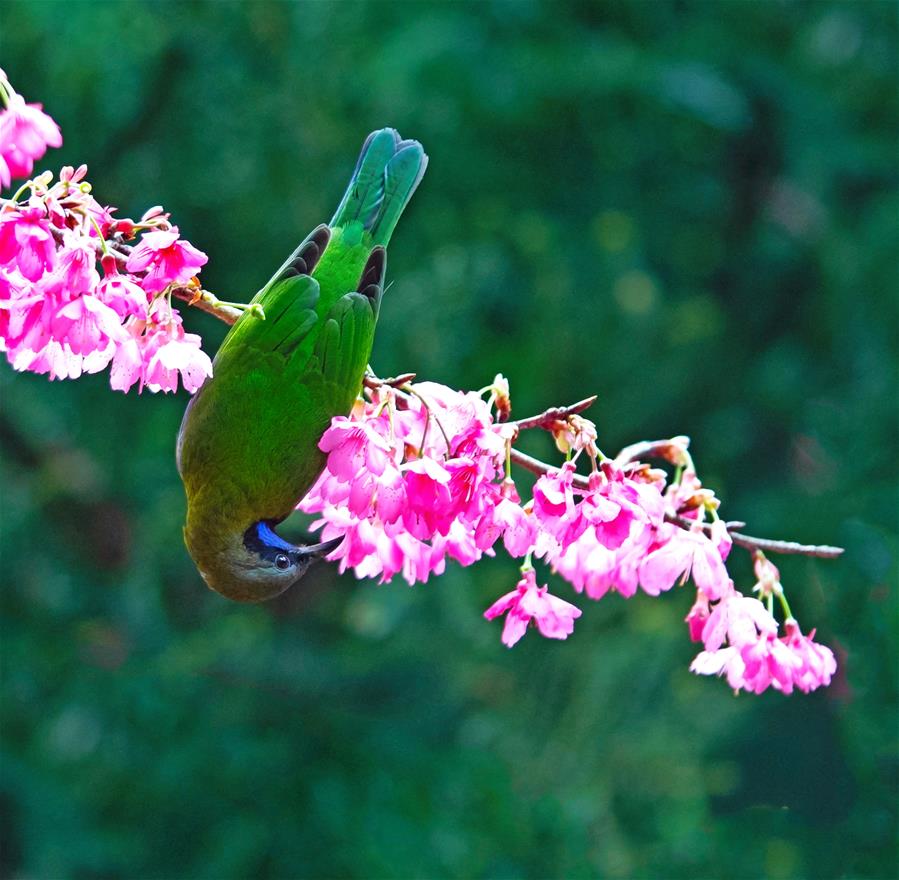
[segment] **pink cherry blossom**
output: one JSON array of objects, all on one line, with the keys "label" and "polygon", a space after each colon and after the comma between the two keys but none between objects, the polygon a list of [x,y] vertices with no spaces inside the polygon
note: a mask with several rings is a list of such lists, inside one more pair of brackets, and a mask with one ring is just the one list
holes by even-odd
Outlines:
[{"label": "pink cherry blossom", "polygon": [[537,519],[532,512],[521,507],[519,498],[513,482],[509,479],[503,481],[494,498],[478,521],[475,532],[475,539],[478,547],[485,550],[493,546],[501,535],[506,550],[512,557],[524,557],[534,546],[538,529]]},{"label": "pink cherry blossom", "polygon": [[761,693],[770,686],[787,694],[793,691],[793,676],[800,666],[800,660],[783,641],[768,633],[753,642],[740,647],[740,655],[744,665],[742,688],[756,694]]},{"label": "pink cherry blossom", "polygon": [[570,544],[577,539],[587,526],[574,493],[573,481],[575,470],[574,463],[568,462],[557,472],[552,472],[539,477],[534,486],[532,510],[540,525],[541,534],[544,539],[543,546],[537,551],[543,553],[562,552]]},{"label": "pink cherry blossom", "polygon": [[837,667],[833,653],[829,648],[814,641],[815,630],[807,636],[803,635],[796,621],[789,618],[785,623],[785,634],[783,641],[798,661],[793,670],[793,683],[802,691],[807,693],[821,686],[829,685]]},{"label": "pink cherry blossom", "polygon": [[717,603],[711,612],[702,630],[701,637],[706,649],[710,651],[717,651],[726,641],[731,645],[741,648],[746,645],[754,644],[762,636],[774,635],[777,631],[777,623],[759,600],[745,596],[733,590],[729,595]]},{"label": "pink cherry blossom", "polygon": [[679,580],[685,581],[691,574],[697,586],[711,599],[720,598],[729,590],[730,580],[720,553],[715,543],[701,531],[686,530],[672,525],[665,525],[659,531],[659,535],[655,548],[650,551],[640,565],[640,584],[651,596],[670,589]]},{"label": "pink cherry blossom", "polygon": [[177,226],[167,231],[153,231],[144,234],[141,240],[128,257],[126,268],[130,273],[145,272],[142,287],[149,293],[161,291],[170,284],[185,283],[208,261],[208,257],[189,243],[180,239]]},{"label": "pink cherry blossom", "polygon": [[62,137],[58,126],[43,110],[41,104],[26,103],[23,98],[12,90],[4,74],[0,70],[0,88],[8,94],[7,107],[0,112],[0,156],[3,160],[0,166],[0,185],[9,186],[12,178],[27,177],[32,173],[34,161],[42,158],[48,147],[59,147],[62,143]]},{"label": "pink cherry blossom", "polygon": [[145,322],[133,321],[125,326],[125,336],[116,349],[110,366],[110,385],[113,390],[127,392],[139,381],[141,390],[143,386],[142,380],[147,337],[144,336]]},{"label": "pink cherry blossom", "polygon": [[600,472],[590,475],[589,492],[584,498],[583,515],[593,528],[598,541],[608,549],[615,549],[629,539],[642,543],[648,543],[651,529],[656,529],[662,525],[664,517],[664,500],[656,483],[637,480],[608,465],[604,465]]},{"label": "pink cherry blossom", "polygon": [[83,293],[93,293],[99,281],[99,274],[96,267],[96,256],[92,246],[81,238],[62,245],[56,256],[56,266],[42,281],[46,293],[57,296],[65,301]]},{"label": "pink cherry blossom", "polygon": [[102,261],[105,276],[97,284],[96,295],[122,318],[133,315],[142,318],[147,317],[148,305],[148,294],[137,282],[135,276],[119,274],[114,257],[104,257]]},{"label": "pink cherry blossom", "polygon": [[151,353],[147,359],[145,353],[144,382],[151,391],[172,392],[176,390],[179,375],[186,390],[193,394],[212,373],[211,359],[200,348],[201,340],[198,335],[184,332],[179,321],[173,321],[166,325],[162,326],[152,334]]},{"label": "pink cherry blossom", "polygon": [[699,674],[725,675],[732,689],[760,693],[771,687],[788,695],[794,686],[806,692],[829,683],[836,669],[836,663],[831,650],[814,642],[813,636],[803,636],[795,620],[789,619],[785,622],[786,636],[777,638],[777,623],[759,600],[733,592],[715,605],[702,628],[701,637],[706,647],[691,664],[691,670]]},{"label": "pink cherry blossom", "polygon": [[76,355],[87,355],[101,349],[108,350],[110,341],[114,343],[125,338],[119,317],[114,310],[89,293],[72,300],[61,307],[54,317],[51,326],[51,332],[56,339],[65,339],[69,349]]},{"label": "pink cherry blossom", "polygon": [[13,368],[20,371],[28,371],[43,375],[48,373],[50,380],[61,379],[76,379],[85,373],[89,373],[94,371],[84,369],[84,360],[81,356],[75,355],[64,345],[51,338],[40,350],[20,349],[16,352],[12,361]]},{"label": "pink cherry blossom", "polygon": [[20,210],[7,210],[0,213],[0,265],[8,266],[13,263],[25,278],[31,281],[37,281],[54,263],[56,248],[50,228],[50,224],[40,207],[26,207]]},{"label": "pink cherry blossom", "polygon": [[484,612],[484,618],[491,620],[503,614],[507,614],[501,641],[510,648],[520,640],[532,619],[544,637],[564,640],[573,632],[574,620],[581,616],[581,611],[575,606],[548,593],[548,586],[537,587],[535,571],[527,570],[517,585],[515,590],[501,597]]},{"label": "pink cherry blossom", "polygon": [[742,647],[730,646],[721,648],[716,651],[702,651],[691,664],[690,670],[701,675],[725,675],[730,686],[735,691],[744,690],[758,695],[771,686],[787,694],[792,691],[794,672],[798,666],[798,660],[781,641],[772,635],[764,635],[753,642]]},{"label": "pink cherry blossom", "polygon": [[701,591],[697,591],[697,597],[685,620],[688,625],[691,641],[698,642],[702,640],[702,634],[710,614],[709,601],[707,597]]},{"label": "pink cherry blossom", "polygon": [[319,448],[328,455],[327,462],[328,470],[342,482],[349,482],[364,468],[375,475],[380,475],[386,466],[391,450],[391,446],[381,432],[383,428],[374,421],[357,421],[338,415],[333,420],[319,442]]},{"label": "pink cherry blossom", "polygon": [[[169,298],[156,295],[161,277],[184,280],[205,261],[205,257],[181,239],[160,208],[147,213],[141,223],[155,225],[143,238],[149,239],[143,268],[121,275],[116,261],[125,262],[100,237],[112,228],[112,210],[95,201],[85,180],[86,167],[65,166],[55,184],[49,172],[25,185],[32,193],[22,205],[7,201],[0,211],[0,348],[15,369],[47,374],[52,378],[76,378],[85,373],[97,372],[112,363],[110,383],[115,390],[127,390],[136,384],[142,389],[174,391],[179,381],[192,392],[211,374],[211,359],[199,349],[199,336],[185,333]],[[133,234],[138,228],[130,221],[121,221]],[[102,255],[103,278],[96,269]]]},{"label": "pink cherry blossom", "polygon": [[729,685],[735,692],[743,688],[744,682],[745,667],[739,649],[735,647],[727,647],[714,651],[702,651],[694,659],[689,667],[690,671],[700,675],[713,675],[718,676],[725,675]]},{"label": "pink cherry blossom", "polygon": [[420,458],[407,463],[402,470],[405,487],[406,504],[403,514],[403,523],[409,533],[422,540],[426,540],[436,533],[447,534],[452,519],[451,510],[453,501],[449,486],[451,475],[444,465],[431,458]]},{"label": "pink cherry blossom", "polygon": [[345,568],[350,568],[360,577],[377,577],[386,582],[399,573],[412,584],[444,571],[447,556],[466,566],[478,560],[508,528],[510,541],[525,542],[521,519],[525,516],[517,502],[504,506],[497,523],[492,523],[497,505],[508,498],[495,481],[501,471],[507,432],[493,423],[488,407],[477,395],[457,392],[434,383],[420,383],[407,392],[378,392],[373,400],[357,408],[350,417],[335,417],[319,445],[327,454],[326,470],[299,505],[302,510],[322,516],[315,524],[325,539],[342,535],[346,538],[333,557]]},{"label": "pink cherry blossom", "polygon": [[185,389],[193,394],[212,373],[211,360],[200,347],[200,336],[184,332],[179,320],[174,318],[166,324],[148,323],[132,319],[125,329],[125,336],[112,358],[110,382],[114,390],[127,391],[136,383],[141,391],[145,387],[154,392],[162,391],[166,393],[176,391],[179,375]]}]

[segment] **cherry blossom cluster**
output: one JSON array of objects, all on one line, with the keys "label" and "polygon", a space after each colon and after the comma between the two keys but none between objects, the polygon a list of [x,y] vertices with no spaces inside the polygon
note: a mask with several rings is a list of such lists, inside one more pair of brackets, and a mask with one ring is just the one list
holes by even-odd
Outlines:
[{"label": "cherry blossom cluster", "polygon": [[[0,348],[15,369],[49,375],[51,379],[74,378],[110,367],[111,388],[125,392],[136,385],[154,391],[175,391],[179,376],[185,388],[193,393],[211,373],[211,359],[201,350],[199,336],[185,332],[171,296],[174,287],[196,284],[194,277],[208,257],[182,238],[161,207],[152,208],[138,221],[113,218],[115,209],[97,203],[85,178],[87,168],[64,167],[55,183],[49,171],[28,180],[11,198],[0,199]],[[48,146],[61,146],[59,128],[38,104],[26,104],[0,72],[0,97],[5,107],[0,114],[0,182],[7,187],[13,177],[29,176]]]},{"label": "cherry blossom cluster", "polygon": [[[829,683],[836,670],[836,661],[830,649],[814,641],[814,630],[807,636],[803,635],[786,602],[778,570],[760,551],[756,551],[754,565],[757,582],[752,591],[761,594],[759,599],[745,596],[731,587],[713,607],[709,596],[700,589],[687,619],[692,640],[703,643],[704,648],[689,667],[699,674],[724,674],[732,688],[760,694],[770,686],[787,694],[795,687],[806,693]],[[777,597],[785,613],[784,636],[778,637],[778,625],[773,615],[772,600]],[[760,599],[767,600],[767,608]]]},{"label": "cherry blossom cluster", "polygon": [[[457,391],[435,383],[375,384],[349,417],[335,417],[319,444],[327,457],[326,469],[298,508],[318,516],[312,527],[321,530],[323,539],[345,538],[331,558],[360,577],[389,581],[399,573],[411,586],[445,570],[447,556],[466,566],[493,552],[500,541],[509,555],[523,560],[521,581],[486,610],[488,620],[505,615],[502,641],[511,648],[532,624],[547,638],[566,639],[582,611],[538,585],[533,561],[540,560],[589,599],[598,600],[611,591],[630,598],[640,591],[654,597],[692,579],[697,598],[687,620],[691,637],[705,647],[690,668],[700,674],[724,674],[732,688],[758,693],[770,687],[787,693],[828,684],[836,668],[832,652],[801,632],[788,607],[776,568],[756,550],[757,598],[738,592],[725,566],[733,543],[727,524],[718,516],[719,499],[698,480],[685,437],[630,447],[611,460],[596,448],[596,426],[578,414],[546,419],[538,425],[551,431],[567,460],[553,468],[522,455],[513,445],[523,427],[536,427],[535,420],[508,422],[508,384],[499,376],[483,394]],[[539,474],[529,499],[523,504],[509,467],[514,460]],[[667,460],[674,473],[649,466],[639,455]],[[784,609],[783,637],[772,612],[775,597]]]},{"label": "cherry blossom cluster", "polygon": [[494,424],[488,404],[476,393],[464,394],[434,383],[420,383],[403,392],[389,387],[377,391],[369,402],[360,403],[350,417],[336,417],[318,445],[327,453],[327,468],[300,505],[300,510],[320,514],[323,541],[342,535],[344,540],[332,558],[339,560],[341,571],[351,567],[359,577],[378,577],[384,583],[400,572],[409,584],[427,581],[430,575],[443,573],[447,555],[466,566],[478,561],[503,532],[511,553],[524,556],[532,539],[529,521],[519,505],[512,480],[500,480],[510,429]]}]

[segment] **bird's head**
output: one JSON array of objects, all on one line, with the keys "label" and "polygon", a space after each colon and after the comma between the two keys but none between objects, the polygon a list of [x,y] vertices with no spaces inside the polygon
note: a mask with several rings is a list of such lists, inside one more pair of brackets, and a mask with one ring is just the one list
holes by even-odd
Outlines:
[{"label": "bird's head", "polygon": [[202,576],[210,588],[230,599],[242,602],[260,602],[276,597],[300,580],[315,560],[326,556],[341,543],[342,538],[307,546],[290,544],[275,533],[268,523],[261,521],[250,526],[238,541],[232,542],[211,558],[207,557],[199,567]]}]

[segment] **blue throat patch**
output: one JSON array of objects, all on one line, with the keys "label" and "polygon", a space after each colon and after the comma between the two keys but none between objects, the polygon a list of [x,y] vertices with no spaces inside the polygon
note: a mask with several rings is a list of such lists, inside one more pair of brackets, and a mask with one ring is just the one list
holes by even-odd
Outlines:
[{"label": "blue throat patch", "polygon": [[262,556],[266,556],[273,551],[295,551],[296,547],[284,540],[273,531],[269,524],[263,520],[249,527],[244,535],[243,542],[248,549]]}]

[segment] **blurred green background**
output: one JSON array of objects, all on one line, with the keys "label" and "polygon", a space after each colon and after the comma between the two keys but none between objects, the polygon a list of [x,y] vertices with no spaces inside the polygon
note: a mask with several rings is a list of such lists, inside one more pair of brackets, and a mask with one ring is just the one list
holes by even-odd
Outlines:
[{"label": "blurred green background", "polygon": [[[409,369],[460,388],[477,388],[504,371],[519,417],[596,392],[601,446],[611,451],[634,440],[689,433],[702,477],[756,534],[846,545],[842,561],[778,559],[795,612],[838,653],[841,673],[830,689],[807,696],[733,697],[725,683],[689,674],[688,593],[591,603],[566,644],[530,636],[509,652],[480,612],[516,582],[516,565],[500,557],[411,589],[400,581],[379,588],[321,566],[296,589],[264,607],[233,606],[205,589],[181,544],[183,500],[172,454],[185,398],[111,393],[106,374],[62,384],[0,368],[2,462],[2,876],[19,878],[442,877],[875,878],[896,876],[897,732],[896,699],[897,10],[891,2],[17,3],[0,6],[0,63],[26,98],[44,102],[66,139],[39,167],[88,162],[97,197],[129,217],[162,202],[190,240],[209,254],[204,284],[224,298],[248,298],[308,230],[331,215],[366,133],[387,124],[424,143],[432,164],[390,248],[390,276],[373,363],[382,376]],[[224,326],[193,312],[186,320],[215,350]],[[752,582],[746,559],[734,565],[744,588]],[[533,437],[527,449],[549,455],[547,438]]]}]

